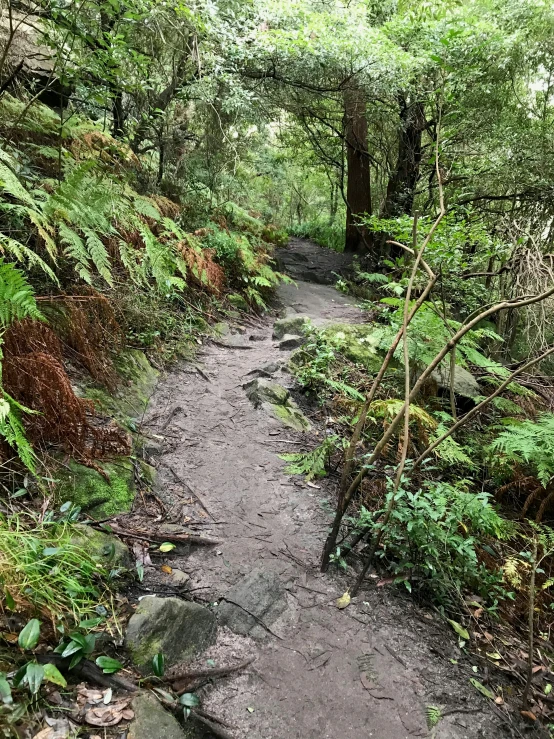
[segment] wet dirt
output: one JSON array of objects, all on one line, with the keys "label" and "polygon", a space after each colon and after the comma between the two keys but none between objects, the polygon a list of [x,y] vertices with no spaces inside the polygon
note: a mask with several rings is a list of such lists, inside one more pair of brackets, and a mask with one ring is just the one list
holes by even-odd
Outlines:
[{"label": "wet dirt", "polygon": [[[163,445],[154,458],[159,474],[159,495],[168,510],[167,521],[221,539],[220,546],[176,550],[159,561],[143,584],[162,596],[171,577],[158,572],[162,562],[189,573],[188,596],[219,609],[251,573],[261,571],[280,586],[269,594],[283,606],[259,618],[249,635],[237,635],[222,627],[219,640],[208,656],[219,666],[254,656],[256,661],[242,673],[221,680],[203,694],[203,708],[229,721],[236,739],[358,739],[364,736],[385,739],[432,736],[441,739],[522,736],[498,708],[497,714],[468,682],[471,676],[485,682],[487,677],[472,670],[472,662],[458,647],[455,636],[434,613],[416,605],[393,585],[378,587],[373,579],[347,610],[338,610],[335,603],[352,581],[352,572],[319,574],[318,562],[331,515],[336,478],[309,485],[301,478],[288,475],[278,454],[313,448],[326,431],[323,410],[313,405],[309,413],[314,429],[309,435],[291,432],[249,402],[242,387],[258,369],[274,362],[282,365],[273,378],[290,389],[295,383],[284,367],[290,352],[280,350],[271,333],[276,314],[244,324],[240,349],[207,343],[198,357],[202,375],[185,363],[161,380],[144,421],[149,433],[164,436]],[[279,288],[280,309],[310,315],[314,320],[365,321],[355,302],[318,278],[316,282],[299,282]],[[298,240],[285,249],[289,271],[295,273],[294,265],[322,254],[325,274],[340,270],[346,261],[340,256]],[[439,706],[445,715],[431,733],[427,724],[427,706]]]}]

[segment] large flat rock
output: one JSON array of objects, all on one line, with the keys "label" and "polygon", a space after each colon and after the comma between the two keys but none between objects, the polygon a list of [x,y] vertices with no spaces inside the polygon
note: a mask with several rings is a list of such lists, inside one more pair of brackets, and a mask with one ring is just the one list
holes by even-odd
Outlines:
[{"label": "large flat rock", "polygon": [[152,657],[163,652],[167,666],[192,659],[215,642],[217,629],[215,616],[210,610],[198,604],[176,598],[162,598],[147,596],[141,600],[127,627],[125,641],[134,663],[139,667],[148,670],[151,665]]}]

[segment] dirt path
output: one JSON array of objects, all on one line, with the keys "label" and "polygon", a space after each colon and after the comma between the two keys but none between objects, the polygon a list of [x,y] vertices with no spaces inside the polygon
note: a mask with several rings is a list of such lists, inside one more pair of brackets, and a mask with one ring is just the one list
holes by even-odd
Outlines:
[{"label": "dirt path", "polygon": [[[233,597],[236,587],[255,578],[264,592],[252,594],[255,601],[267,597],[269,605],[260,620],[246,619],[250,634],[242,637],[222,628],[217,646],[209,653],[220,664],[245,655],[255,655],[256,661],[246,673],[218,682],[205,699],[205,707],[234,724],[233,736],[274,739],[359,739],[363,737],[394,739],[427,735],[426,706],[442,706],[447,714],[432,733],[437,739],[511,736],[468,684],[474,673],[447,629],[432,614],[418,608],[393,588],[373,588],[363,593],[347,611],[339,611],[333,601],[344,592],[347,580],[344,575],[319,575],[317,565],[328,524],[334,481],[325,481],[319,490],[286,474],[278,453],[314,446],[322,428],[318,417],[310,438],[288,431],[248,401],[242,386],[256,369],[288,357],[271,338],[273,318],[258,321],[235,342],[249,348],[207,347],[201,355],[202,369],[209,381],[186,366],[168,375],[157,391],[150,408],[151,431],[165,436],[163,451],[157,460],[164,498],[177,525],[193,518],[205,533],[222,537],[220,547],[192,551],[187,557],[175,557],[170,563],[190,574],[191,595],[222,609]],[[365,317],[350,300],[327,285],[299,282],[297,287],[284,285],[278,295],[284,307],[322,319],[361,321]],[[315,254],[315,246],[296,242],[287,249],[288,260]],[[217,523],[212,521],[173,474],[190,484]],[[275,379],[291,387],[292,378],[280,369]]]}]

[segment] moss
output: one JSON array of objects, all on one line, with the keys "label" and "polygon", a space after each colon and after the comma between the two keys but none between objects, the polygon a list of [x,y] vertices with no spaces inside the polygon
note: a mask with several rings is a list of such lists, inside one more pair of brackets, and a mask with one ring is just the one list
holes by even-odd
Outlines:
[{"label": "moss", "polygon": [[150,636],[152,637],[142,639],[139,646],[133,646],[127,644],[133,663],[138,666],[141,667],[148,665],[157,654],[163,652],[163,643],[161,638],[156,636]]},{"label": "moss", "polygon": [[266,403],[262,406],[286,426],[299,431],[305,431],[310,430],[311,426],[308,420],[296,406],[292,401],[288,401],[286,405]]},{"label": "moss", "polygon": [[79,546],[87,551],[93,559],[111,569],[115,567],[131,568],[131,557],[127,546],[115,536],[109,534],[95,529],[83,524],[73,524],[73,530],[72,541],[75,545]]},{"label": "moss", "polygon": [[378,372],[382,364],[383,354],[379,347],[381,337],[372,324],[334,324],[322,330],[322,335],[329,344],[333,346],[348,359],[363,366],[372,373]]},{"label": "moss", "polygon": [[74,460],[70,461],[67,469],[61,470],[58,474],[58,483],[57,494],[58,502],[62,503],[69,500],[78,505],[93,518],[100,519],[109,517],[124,512],[128,512],[131,508],[135,494],[133,465],[129,458],[123,457],[114,462],[104,463],[100,465],[109,477],[109,482],[98,471],[81,465]]},{"label": "moss", "polygon": [[127,429],[134,431],[138,422],[142,417],[158,380],[159,372],[151,366],[144,352],[134,349],[125,349],[117,357],[114,362],[118,373],[122,381],[113,396],[100,387],[89,387],[84,391],[84,396],[94,401],[98,409],[114,418]]}]

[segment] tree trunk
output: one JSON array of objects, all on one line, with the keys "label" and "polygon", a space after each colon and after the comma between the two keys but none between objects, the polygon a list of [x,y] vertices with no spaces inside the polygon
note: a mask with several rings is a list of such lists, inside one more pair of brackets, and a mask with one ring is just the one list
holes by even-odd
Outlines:
[{"label": "tree trunk", "polygon": [[347,182],[346,205],[347,205],[345,251],[360,253],[368,251],[371,244],[368,229],[358,223],[358,218],[371,213],[371,191],[370,162],[368,150],[368,129],[365,96],[362,91],[356,88],[352,88],[345,91],[344,98],[344,106],[345,110],[344,123],[347,154]]},{"label": "tree trunk", "polygon": [[420,174],[420,167],[422,155],[422,134],[427,125],[423,103],[418,101],[410,105],[404,97],[400,96],[400,123],[397,165],[389,180],[385,202],[382,212],[382,218],[394,218],[404,215],[412,215],[416,187]]}]

